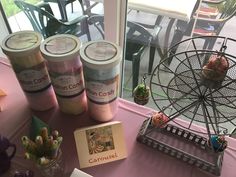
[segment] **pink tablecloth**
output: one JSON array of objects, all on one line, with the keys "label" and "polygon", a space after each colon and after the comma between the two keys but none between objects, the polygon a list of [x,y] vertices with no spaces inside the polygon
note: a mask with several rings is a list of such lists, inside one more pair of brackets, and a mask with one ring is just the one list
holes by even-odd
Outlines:
[{"label": "pink tablecloth", "polygon": [[[17,144],[17,153],[12,162],[12,166],[8,173],[2,176],[10,177],[15,170],[20,170],[31,169],[35,171],[35,175],[36,177],[40,176],[30,161],[23,159],[23,150],[20,144],[20,137],[28,133],[31,115],[36,115],[49,124],[53,129],[57,129],[61,132],[64,139],[62,144],[63,156],[65,163],[65,172],[68,177],[74,168],[80,168],[79,165],[76,149],[73,133],[77,128],[98,123],[90,119],[86,113],[78,116],[70,116],[63,114],[56,108],[50,110],[45,112],[34,112],[29,110],[27,103],[13,72],[10,67],[0,64],[0,87],[6,91],[8,95],[5,97],[0,99],[0,104],[4,105],[4,110],[0,114],[0,134],[10,138],[11,141]],[[158,151],[141,144],[136,141],[136,136],[143,121],[153,110],[121,99],[119,99],[119,111],[114,119],[122,122],[124,127],[128,156],[126,159],[88,168],[82,169],[84,171],[96,177],[209,177],[213,175],[204,172],[197,168],[184,163],[166,155]],[[231,138],[227,138],[229,145],[225,152],[221,177],[235,177],[236,151],[236,140]],[[184,121],[179,122],[184,123]]]}]

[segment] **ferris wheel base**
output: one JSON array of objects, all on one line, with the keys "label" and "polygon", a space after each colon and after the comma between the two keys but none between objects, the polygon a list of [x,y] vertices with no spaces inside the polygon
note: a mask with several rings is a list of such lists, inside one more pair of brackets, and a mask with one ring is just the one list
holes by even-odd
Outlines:
[{"label": "ferris wheel base", "polygon": [[215,152],[208,144],[208,139],[204,137],[183,129],[178,127],[175,125],[169,123],[163,128],[156,128],[151,125],[151,118],[147,118],[143,123],[141,127],[137,136],[137,141],[146,145],[163,153],[186,163],[197,167],[202,170],[217,176],[221,175],[222,164],[223,160],[224,152]]}]

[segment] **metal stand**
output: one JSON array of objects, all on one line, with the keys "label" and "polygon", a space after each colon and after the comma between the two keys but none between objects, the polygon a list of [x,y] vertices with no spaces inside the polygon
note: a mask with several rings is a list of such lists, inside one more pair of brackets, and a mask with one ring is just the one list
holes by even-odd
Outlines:
[{"label": "metal stand", "polygon": [[[212,151],[212,150],[208,145],[208,140],[203,137],[185,130],[173,125],[169,124],[163,129],[154,129],[150,123],[151,117],[143,122],[142,126],[137,137],[137,141],[157,150],[169,155],[191,165],[193,165],[203,170],[218,176],[220,176],[221,172],[223,157],[224,152],[220,152],[216,153]],[[185,146],[189,147],[186,150]]]}]

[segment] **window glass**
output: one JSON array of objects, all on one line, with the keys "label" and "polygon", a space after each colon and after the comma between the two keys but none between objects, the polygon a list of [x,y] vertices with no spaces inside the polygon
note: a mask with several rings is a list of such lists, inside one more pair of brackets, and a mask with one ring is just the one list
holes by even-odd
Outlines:
[{"label": "window glass", "polygon": [[[104,14],[103,5],[102,3],[92,1],[88,0],[61,0],[63,1],[55,0],[26,0],[25,2],[33,6],[37,6],[44,10],[51,13],[58,21],[59,19],[61,23],[70,22],[78,18],[83,15],[87,15],[88,17],[95,14]],[[40,32],[40,29],[36,30],[34,22],[32,22],[36,20],[29,19],[26,13],[14,3],[14,0],[2,0],[2,5],[8,21],[10,27],[13,32],[24,30],[35,30]],[[56,33],[70,33],[75,34],[76,32],[74,28],[77,28],[71,24],[71,29],[65,30],[56,31]],[[91,35],[91,39],[96,38],[96,33],[95,35],[92,30]],[[51,26],[61,25],[58,27],[63,28],[63,25],[55,23]],[[45,26],[47,27],[46,17],[43,21]],[[45,6],[41,5],[44,3],[49,5],[49,9],[45,4]],[[35,13],[38,19],[38,12]],[[87,41],[83,37],[82,36],[82,40]],[[49,21],[52,23],[53,20]]]},{"label": "window glass", "polygon": [[[153,78],[157,78],[159,73],[157,72],[159,68],[155,69],[164,59],[168,66],[173,67],[178,64],[176,57],[171,61],[166,59],[171,54],[178,53],[182,51],[195,49],[193,45],[190,41],[184,42],[174,48],[171,53],[167,51],[178,42],[194,37],[208,35],[219,35],[236,39],[236,30],[230,30],[235,28],[235,0],[223,1],[219,1],[223,3],[210,3],[206,0],[202,1],[192,0],[138,0],[128,0],[127,13],[126,12],[128,24],[126,32],[126,48],[124,72],[123,94],[123,98],[131,101],[135,101],[134,89],[143,82],[143,77],[146,77],[145,82],[148,87],[150,87],[151,76],[157,75]],[[154,102],[150,95],[149,101],[144,105],[159,110],[157,105],[163,103],[157,100],[162,98],[168,100],[168,90],[163,96],[161,88],[154,87],[150,88],[155,100]],[[218,39],[214,42],[215,37],[207,40],[209,42],[213,41],[213,47],[207,44],[210,50],[219,50],[223,42],[223,40]],[[203,49],[205,40],[200,38],[196,44],[196,49]],[[231,45],[229,41],[226,52],[234,55],[233,45]],[[146,101],[140,101],[140,104],[144,104]],[[134,29],[128,32],[129,28],[133,28]],[[165,87],[170,87],[170,85],[165,85]],[[163,77],[164,74],[158,77]],[[164,68],[168,70],[168,67]]]}]

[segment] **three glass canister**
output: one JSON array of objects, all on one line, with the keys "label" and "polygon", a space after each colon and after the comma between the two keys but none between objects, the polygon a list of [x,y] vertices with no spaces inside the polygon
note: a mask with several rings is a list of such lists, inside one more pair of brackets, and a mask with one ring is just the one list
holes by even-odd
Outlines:
[{"label": "three glass canister", "polygon": [[[42,39],[39,33],[32,31],[21,31],[10,35],[3,41],[2,46],[3,51],[8,57],[11,62],[17,78],[23,90],[31,108],[35,110],[42,111],[49,109],[55,106],[57,101],[61,111],[68,114],[78,115],[88,110],[89,116],[96,120],[103,122],[111,120],[116,114],[118,107],[118,102],[120,70],[121,50],[116,44],[104,40],[100,41],[92,41],[84,44],[83,47],[79,38],[73,35],[65,34],[60,34],[52,36],[46,39],[41,43]],[[40,81],[40,85],[35,83]]]}]

